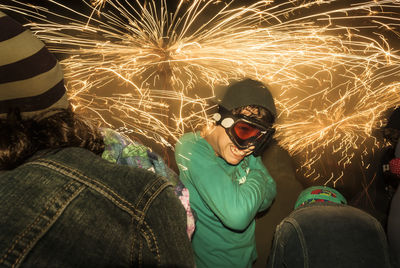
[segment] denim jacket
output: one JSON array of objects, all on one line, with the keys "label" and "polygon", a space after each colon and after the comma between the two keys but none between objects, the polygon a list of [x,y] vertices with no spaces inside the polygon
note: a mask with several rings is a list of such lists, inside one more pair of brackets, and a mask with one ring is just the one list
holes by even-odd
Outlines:
[{"label": "denim jacket", "polygon": [[386,268],[392,267],[388,246],[384,231],[378,220],[366,213],[354,207],[338,204],[326,202],[327,203],[314,203],[299,208],[294,211],[277,226],[274,239],[272,250],[269,258],[267,267],[306,268],[320,267],[329,268],[353,268],[357,267]]},{"label": "denim jacket", "polygon": [[66,148],[40,156],[36,156],[14,170],[0,172],[0,267],[9,267],[153,267],[157,266],[194,267],[194,262],[190,242],[186,234],[186,217],[184,208],[174,194],[171,184],[165,178],[139,168],[135,168],[113,164],[86,150],[78,148]]}]

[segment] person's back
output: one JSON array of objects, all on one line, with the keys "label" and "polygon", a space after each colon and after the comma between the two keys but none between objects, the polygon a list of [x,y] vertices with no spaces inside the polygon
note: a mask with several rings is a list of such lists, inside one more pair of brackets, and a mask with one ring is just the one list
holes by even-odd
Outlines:
[{"label": "person's back", "polygon": [[34,35],[4,13],[0,11],[0,216],[0,267],[106,267],[169,266],[194,267],[193,255],[186,229],[186,212],[166,178],[146,170],[117,164],[100,158],[105,148],[104,138],[96,125],[74,112],[69,102],[60,65],[56,59]]},{"label": "person's back", "polygon": [[397,264],[400,266],[400,232],[399,228],[400,224],[400,187],[398,187],[391,201],[390,208],[388,215],[387,232],[388,240],[391,250],[392,254],[394,255],[393,257]]},{"label": "person's back", "polygon": [[[302,192],[299,198],[307,203],[296,202],[297,208],[286,218],[280,224],[276,229],[273,246],[268,262],[268,267],[321,267],[334,268],[339,267],[343,268],[366,267],[391,267],[391,261],[387,242],[384,230],[378,220],[367,213],[356,208],[347,205],[340,201],[336,202],[331,201],[342,195],[328,187],[310,187]],[[309,194],[316,191],[317,198],[311,199]]]},{"label": "person's back", "polygon": [[[84,149],[78,148],[67,148],[49,152],[44,156],[38,158],[34,157],[29,161],[15,169],[2,172],[0,176],[0,229],[0,264],[7,266],[46,267],[85,267],[178,266],[192,267],[194,265],[189,241],[186,236],[185,213],[181,203],[174,195],[171,185],[165,178],[139,168],[115,165]],[[172,229],[176,235],[170,233]]]}]

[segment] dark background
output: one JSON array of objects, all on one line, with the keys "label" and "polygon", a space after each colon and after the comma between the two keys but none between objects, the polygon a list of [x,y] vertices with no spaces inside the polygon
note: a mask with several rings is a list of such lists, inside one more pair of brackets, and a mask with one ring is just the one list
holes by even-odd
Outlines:
[{"label": "dark background", "polygon": [[[256,265],[262,267],[267,255],[262,253],[268,252],[273,231],[277,223],[291,211],[298,194],[304,187],[321,184],[321,181],[311,181],[306,179],[301,172],[295,172],[299,167],[300,159],[291,156],[275,143],[265,152],[263,159],[265,164],[277,182],[278,190],[277,198],[269,213],[258,219],[257,236],[257,243],[260,258]],[[377,218],[385,225],[387,211],[392,193],[383,178],[381,170],[381,160],[387,148],[381,148],[366,156],[365,160],[371,164],[368,170],[355,161],[347,171],[346,175],[336,186],[345,196],[351,204],[367,211]],[[288,15],[294,18],[319,13],[325,10],[334,10],[351,4],[355,4],[362,1],[338,1],[333,3],[307,9],[303,9]],[[23,2],[43,6],[59,14],[79,18],[76,14],[43,0],[21,1]],[[141,141],[150,146],[157,152],[169,159],[169,164],[176,170],[173,159],[173,152],[159,146],[140,136]],[[393,50],[398,50],[400,46],[399,37],[393,32],[381,27],[380,32],[385,35]],[[83,13],[90,13],[90,9],[80,1],[65,0],[59,2]],[[350,23],[354,25],[367,26],[374,23],[370,20],[353,20],[349,19],[337,22],[343,24]],[[334,168],[337,163],[325,155],[320,166],[322,172],[325,167]],[[257,1],[236,0],[232,3],[231,8],[251,4]],[[25,16],[5,11],[23,24],[30,19]],[[385,11],[389,17],[399,17],[399,12],[394,8],[379,11]],[[178,1],[168,1],[168,7],[171,12],[176,8]],[[368,28],[361,30],[360,34],[369,35],[376,38]],[[373,134],[380,140],[383,140],[382,134],[378,128]],[[199,20],[199,24],[213,15],[211,11]],[[0,4],[14,4],[8,0],[0,0]],[[278,5],[287,1],[275,1],[273,5]],[[391,113],[390,108],[382,117],[386,117]],[[64,55],[59,55],[60,60]]]},{"label": "dark background", "polygon": [[[385,149],[379,149],[365,157],[366,162],[371,163],[370,168],[367,170],[358,163],[352,163],[352,167],[347,170],[344,178],[335,186],[349,199],[360,205],[376,209],[376,203],[379,198],[379,192],[385,194],[384,189],[386,187],[382,181],[380,170],[380,160]],[[338,1],[328,4],[324,4],[310,8],[303,8],[279,18],[283,20],[290,18],[298,18],[320,13],[325,11],[336,10],[363,2],[361,1]],[[78,15],[52,3],[46,0],[31,0],[22,2],[45,7],[55,13],[74,18],[81,19]],[[360,34],[373,37],[375,38],[377,32],[385,35],[393,50],[399,49],[399,39],[395,32],[389,31],[383,27],[374,30],[375,34],[372,34],[371,29],[360,30]],[[301,157],[293,157],[293,162],[295,167],[297,180],[305,187],[310,185],[321,184],[324,180],[311,181],[303,176],[304,171],[298,169],[301,162]],[[140,140],[168,159],[169,164],[176,170],[176,166],[174,165],[173,154],[169,149],[163,148],[140,136]],[[73,0],[57,1],[81,13],[89,14],[91,9],[81,1]],[[363,26],[374,24],[372,20],[367,19],[359,20],[344,19],[335,23],[344,25],[349,24]],[[328,156],[322,158],[319,167],[322,175],[325,169],[332,169],[336,165],[336,161]],[[230,7],[232,8],[250,5],[257,2],[253,0],[236,0],[231,3]],[[384,12],[387,17],[396,17],[400,14],[396,8],[384,8],[376,11]],[[199,25],[214,15],[212,8],[207,10],[198,21]],[[32,19],[20,14],[12,13],[12,16],[23,23]],[[173,12],[177,8],[178,1],[169,1],[167,3],[169,12]],[[379,140],[383,139],[379,129],[373,133]],[[17,5],[9,0],[0,0],[0,3],[13,5]],[[271,6],[278,6],[288,1],[275,1]],[[386,207],[387,199],[385,196],[382,206]],[[279,161],[279,158],[275,158],[269,161]],[[58,55],[59,59],[63,59],[64,55]],[[391,114],[389,109],[384,116]],[[359,15],[367,11],[358,11]],[[62,17],[54,20],[63,21]],[[220,1],[228,4],[231,1]],[[135,6],[135,1],[129,1]],[[107,2],[104,8],[109,8]],[[338,15],[344,16],[344,13],[338,13]],[[144,4],[147,1],[139,1]],[[159,5],[159,1],[155,2]]]}]

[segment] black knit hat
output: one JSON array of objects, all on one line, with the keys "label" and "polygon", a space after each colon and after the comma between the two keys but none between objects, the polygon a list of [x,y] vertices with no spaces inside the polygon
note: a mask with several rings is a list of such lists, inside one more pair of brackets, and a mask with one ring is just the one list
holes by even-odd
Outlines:
[{"label": "black knit hat", "polygon": [[264,108],[271,112],[275,118],[277,114],[276,109],[272,95],[268,88],[264,84],[259,81],[254,80],[247,78],[238,82],[231,83],[231,84],[225,87],[219,87],[215,89],[215,95],[214,102],[223,107],[229,111],[233,109],[251,105],[256,105]]},{"label": "black knit hat", "polygon": [[0,11],[0,118],[6,118],[7,114],[11,109],[16,108],[20,110],[22,118],[29,118],[43,112],[57,108],[66,109],[69,105],[64,85],[63,76],[60,65],[56,59],[47,49],[44,43],[35,37],[30,31],[25,29],[17,22],[4,13]]}]

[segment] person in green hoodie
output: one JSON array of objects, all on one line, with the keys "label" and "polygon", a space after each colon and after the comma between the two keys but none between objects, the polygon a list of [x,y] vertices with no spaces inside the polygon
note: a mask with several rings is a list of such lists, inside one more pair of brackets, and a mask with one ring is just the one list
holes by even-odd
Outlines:
[{"label": "person in green hoodie", "polygon": [[266,210],[271,204],[276,194],[276,184],[263,164],[260,156],[264,150],[275,131],[273,125],[276,115],[276,110],[273,98],[267,87],[261,82],[247,78],[216,89],[214,101],[217,105],[218,111],[213,116],[214,123],[205,127],[199,132],[184,134],[176,144],[175,153],[176,159],[180,173],[180,179],[190,192],[190,204],[197,217],[196,228],[192,238],[192,243],[197,267],[251,267],[257,257],[255,237],[255,217],[257,213]]}]

